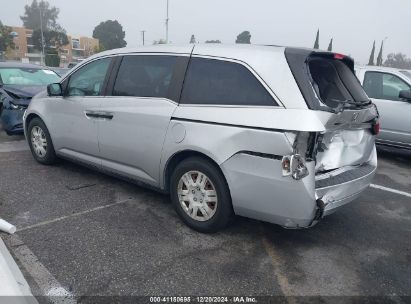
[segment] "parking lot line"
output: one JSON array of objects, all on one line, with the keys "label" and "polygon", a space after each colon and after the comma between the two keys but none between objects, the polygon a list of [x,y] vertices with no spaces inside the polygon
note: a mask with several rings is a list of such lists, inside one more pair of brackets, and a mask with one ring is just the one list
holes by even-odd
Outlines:
[{"label": "parking lot line", "polygon": [[73,294],[66,290],[38,259],[34,254],[17,235],[10,236],[11,246],[13,249],[13,253],[27,271],[35,281],[42,292],[42,295],[48,297],[51,303],[71,304],[77,303]]},{"label": "parking lot line", "polygon": [[52,223],[56,222],[69,218],[76,217],[93,212],[103,209],[126,203],[134,199],[133,198],[127,198],[129,199],[121,200],[121,201],[93,208],[79,212],[70,214],[71,215],[62,216],[54,219],[41,222],[40,222],[36,224],[17,229],[17,232],[19,232],[46,225]]},{"label": "parking lot line", "polygon": [[371,184],[370,187],[373,188],[389,192],[404,196],[409,197],[411,197],[411,193],[410,193],[403,191],[397,190],[395,189],[382,186],[381,185]]}]

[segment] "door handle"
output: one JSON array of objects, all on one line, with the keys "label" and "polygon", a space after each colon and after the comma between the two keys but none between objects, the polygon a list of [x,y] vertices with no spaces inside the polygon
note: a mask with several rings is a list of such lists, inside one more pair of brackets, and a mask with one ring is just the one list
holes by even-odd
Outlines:
[{"label": "door handle", "polygon": [[90,111],[85,111],[85,113],[86,117],[94,119],[102,119],[109,120],[113,119],[114,115],[113,113],[108,112]]}]

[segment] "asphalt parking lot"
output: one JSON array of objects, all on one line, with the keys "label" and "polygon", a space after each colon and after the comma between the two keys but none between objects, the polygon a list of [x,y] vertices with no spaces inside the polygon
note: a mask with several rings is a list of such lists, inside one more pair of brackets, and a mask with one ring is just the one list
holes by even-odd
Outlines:
[{"label": "asphalt parking lot", "polygon": [[[315,227],[304,230],[286,230],[278,226],[238,217],[226,231],[211,235],[200,234],[189,229],[177,217],[167,196],[101,174],[65,161],[55,166],[42,166],[34,161],[22,136],[9,137],[0,130],[0,216],[18,226],[18,231],[13,235],[0,234],[25,275],[35,295],[68,295],[79,301],[86,295],[116,296],[151,295],[242,295],[347,296],[411,296],[411,197],[371,187],[358,199],[340,211],[326,218]],[[373,184],[409,193],[411,188],[411,152],[384,148],[379,150],[379,169]],[[391,298],[394,303],[408,302],[409,298]]]}]

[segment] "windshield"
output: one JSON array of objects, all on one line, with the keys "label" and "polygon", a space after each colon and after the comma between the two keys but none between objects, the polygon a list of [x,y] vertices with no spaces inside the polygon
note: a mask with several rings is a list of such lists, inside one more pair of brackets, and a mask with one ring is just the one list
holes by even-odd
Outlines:
[{"label": "windshield", "polygon": [[344,103],[359,104],[369,103],[369,99],[367,96],[358,80],[346,64],[339,60],[328,59],[319,57],[320,58],[312,58],[309,62],[309,69],[314,82],[314,86],[320,99],[328,106],[334,108],[338,107],[339,104]]},{"label": "windshield", "polygon": [[404,71],[399,71],[406,76],[410,79],[411,79],[411,71],[407,71],[403,70]]},{"label": "windshield", "polygon": [[0,68],[0,81],[5,85],[11,85],[34,86],[44,86],[54,82],[57,82],[59,79],[58,75],[54,72],[50,70],[45,69],[27,68]]}]

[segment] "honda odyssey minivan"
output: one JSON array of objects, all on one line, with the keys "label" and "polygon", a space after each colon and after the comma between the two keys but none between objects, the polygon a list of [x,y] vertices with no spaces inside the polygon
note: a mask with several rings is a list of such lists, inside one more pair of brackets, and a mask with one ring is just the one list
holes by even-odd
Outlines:
[{"label": "honda odyssey minivan", "polygon": [[25,113],[24,130],[34,158],[42,164],[51,165],[59,158],[65,158],[118,177],[169,193],[178,214],[187,225],[201,232],[214,232],[226,226],[234,214],[277,224],[287,228],[303,228],[313,226],[324,217],[359,196],[370,184],[377,167],[375,136],[379,132],[378,112],[355,77],[353,59],[343,55],[315,50],[270,46],[234,45],[196,45],[182,46],[162,45],[131,49],[116,49],[97,54],[78,65],[59,82],[49,85],[47,91],[36,96]]}]

